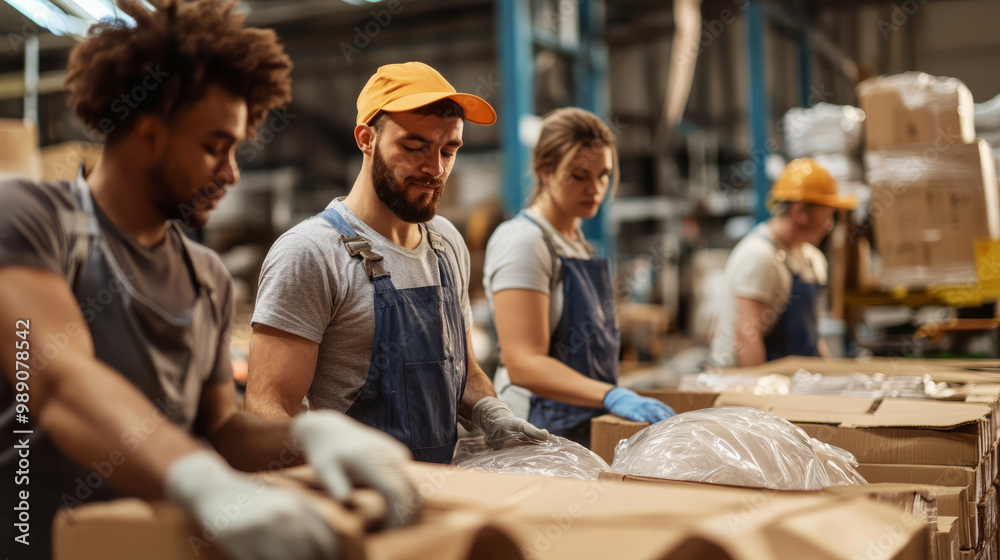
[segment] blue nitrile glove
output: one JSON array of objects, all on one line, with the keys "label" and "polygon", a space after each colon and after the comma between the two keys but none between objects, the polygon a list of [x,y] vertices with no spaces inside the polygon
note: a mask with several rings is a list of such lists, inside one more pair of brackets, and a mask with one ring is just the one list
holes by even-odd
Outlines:
[{"label": "blue nitrile glove", "polygon": [[612,413],[627,419],[640,422],[648,422],[655,423],[676,415],[675,411],[669,406],[655,399],[643,397],[624,387],[615,387],[604,396],[604,407]]}]

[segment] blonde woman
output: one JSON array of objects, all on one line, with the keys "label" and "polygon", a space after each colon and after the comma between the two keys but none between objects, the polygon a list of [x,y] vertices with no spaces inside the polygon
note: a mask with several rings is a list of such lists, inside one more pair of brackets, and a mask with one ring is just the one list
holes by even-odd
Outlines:
[{"label": "blonde woman", "polygon": [[494,315],[503,362],[493,381],[497,392],[514,413],[555,434],[589,446],[590,418],[608,411],[633,420],[656,422],[675,414],[667,405],[617,386],[620,340],[608,260],[597,258],[580,230],[580,220],[594,217],[608,192],[618,186],[618,159],[612,132],[598,116],[579,108],[563,108],[546,115],[531,159],[537,182],[527,208],[497,228],[488,243],[485,260],[484,284]]}]

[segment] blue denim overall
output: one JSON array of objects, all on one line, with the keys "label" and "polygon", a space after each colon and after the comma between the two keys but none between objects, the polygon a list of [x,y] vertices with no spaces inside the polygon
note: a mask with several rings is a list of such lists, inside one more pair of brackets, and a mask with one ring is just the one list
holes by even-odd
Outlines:
[{"label": "blue denim overall", "polygon": [[[554,244],[546,230],[527,214],[522,211],[521,215],[542,229],[543,236],[554,261],[558,258],[563,294],[563,311],[550,340],[549,355],[589,378],[616,385],[618,377],[618,365],[620,345],[620,334],[616,322],[615,305],[608,260],[594,258],[592,250],[590,259],[561,257],[556,253]],[[603,409],[570,405],[532,394],[528,421],[536,426],[589,447],[591,418],[604,413]]]},{"label": "blue denim overall", "polygon": [[[441,285],[404,289],[395,289],[388,271],[381,266],[382,257],[372,252],[370,244],[358,235],[336,210],[329,208],[319,214],[341,233],[341,240],[351,256],[359,259],[374,287],[374,310],[375,328],[369,370],[364,386],[346,413],[365,424],[388,433],[407,446],[418,461],[447,463],[451,461],[457,438],[458,406],[465,389],[467,366],[466,334],[459,289],[445,255],[445,244],[440,234],[427,227],[428,239],[437,258]],[[402,348],[402,353],[396,352],[392,348]]]}]

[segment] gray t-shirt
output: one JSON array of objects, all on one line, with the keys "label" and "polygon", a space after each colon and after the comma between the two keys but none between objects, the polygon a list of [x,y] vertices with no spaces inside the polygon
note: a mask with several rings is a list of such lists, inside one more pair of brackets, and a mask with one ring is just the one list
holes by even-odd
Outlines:
[{"label": "gray t-shirt", "polygon": [[738,296],[760,302],[766,306],[775,320],[784,313],[792,288],[791,270],[806,282],[827,285],[827,264],[823,253],[813,245],[806,243],[790,250],[780,249],[775,244],[769,227],[765,223],[758,226],[735,246],[727,261],[725,271],[726,292],[718,295],[723,301],[719,307],[721,311],[712,342],[710,360],[713,365],[720,367],[733,367],[738,364],[735,341],[736,305]]},{"label": "gray t-shirt", "polygon": [[[76,206],[67,182],[34,182],[23,179],[9,179],[0,183],[0,266],[20,265],[52,272],[68,278],[73,262],[74,231],[68,231],[64,224],[73,223],[80,213]],[[95,202],[95,207],[101,232],[129,281],[138,292],[172,315],[179,315],[193,303],[195,296],[195,288],[184,250],[184,242],[170,230],[162,242],[153,247],[144,247],[132,236],[116,227]],[[229,382],[232,378],[232,366],[229,348],[232,307],[232,281],[217,254],[205,247],[195,245],[195,249],[204,255],[210,270],[209,280],[219,296],[222,327],[216,350],[216,364],[214,370],[206,375],[206,384]]]},{"label": "gray t-shirt", "polygon": [[[343,412],[349,408],[361,390],[368,373],[374,338],[374,290],[360,259],[350,257],[340,238],[340,233],[321,217],[314,216],[291,228],[274,243],[265,260],[260,275],[258,297],[252,321],[310,340],[320,345],[315,374],[307,395],[310,408],[332,409]],[[383,256],[381,263],[390,273],[394,287],[401,289],[441,285],[437,257],[427,240],[426,226],[421,225],[422,240],[414,250],[405,249],[368,227],[341,200],[334,200],[328,207],[336,210],[372,247],[373,252]],[[448,263],[457,281],[466,330],[473,324],[468,294],[470,257],[466,244],[457,229],[445,218],[437,216],[427,224],[444,237]]]}]

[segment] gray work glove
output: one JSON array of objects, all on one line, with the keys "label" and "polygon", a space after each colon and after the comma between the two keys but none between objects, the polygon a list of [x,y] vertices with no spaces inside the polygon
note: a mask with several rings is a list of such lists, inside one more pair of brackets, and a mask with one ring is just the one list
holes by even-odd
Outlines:
[{"label": "gray work glove", "polygon": [[422,507],[422,499],[405,472],[405,465],[413,459],[408,449],[386,433],[369,427],[343,414],[330,411],[317,411],[296,416],[291,425],[290,434],[295,445],[303,450],[310,464],[333,497],[339,501],[347,500],[354,485],[367,485],[381,493],[386,501],[387,509],[386,526],[397,527],[409,521]]},{"label": "gray work glove", "polygon": [[473,409],[470,419],[474,427],[479,428],[483,433],[486,443],[495,449],[502,448],[505,442],[516,434],[523,434],[534,440],[541,441],[547,440],[550,436],[547,430],[537,428],[526,420],[516,417],[502,401],[495,397],[484,397],[477,402]]},{"label": "gray work glove", "polygon": [[251,482],[249,477],[232,469],[217,453],[206,450],[188,454],[169,465],[166,481],[166,495],[169,500],[183,509],[206,528],[197,543],[216,541],[236,560],[294,559],[298,560],[335,558],[337,554],[337,539],[332,529],[318,512],[314,510],[305,494],[286,489],[262,486]]}]

